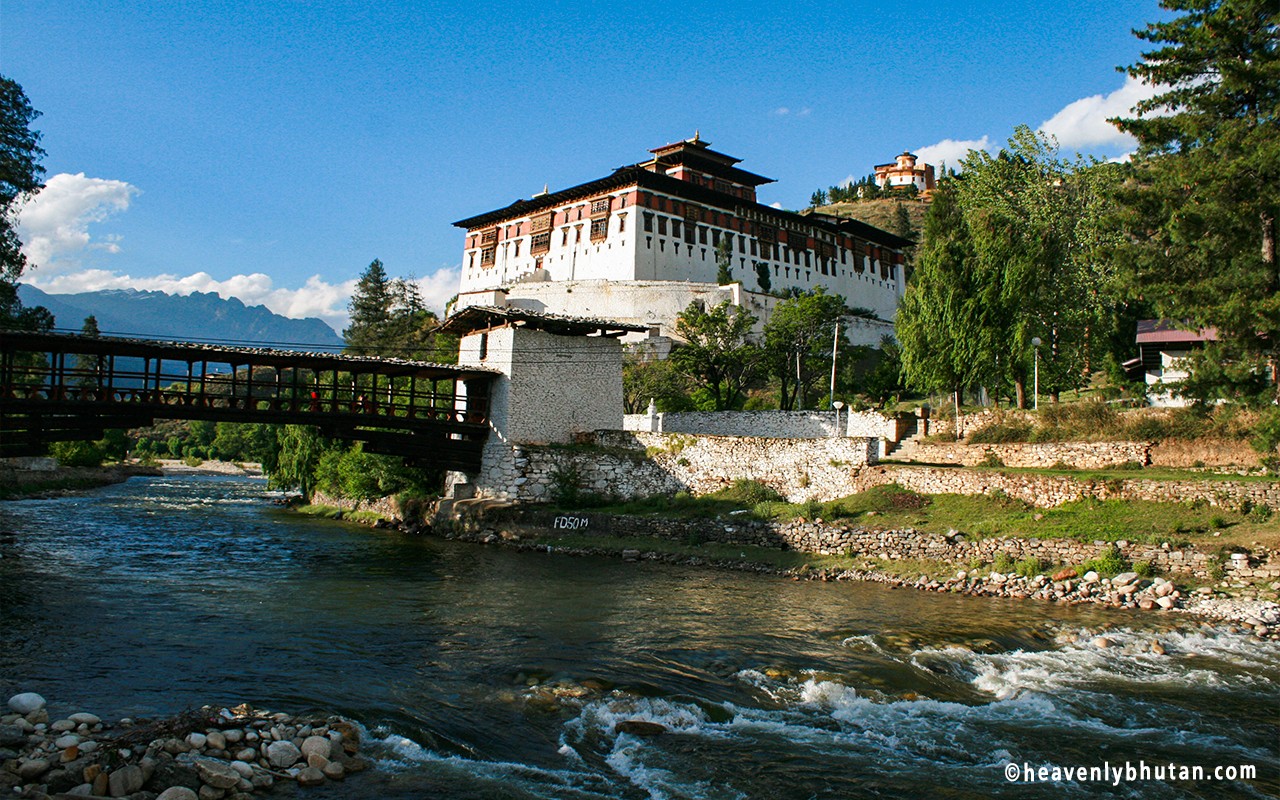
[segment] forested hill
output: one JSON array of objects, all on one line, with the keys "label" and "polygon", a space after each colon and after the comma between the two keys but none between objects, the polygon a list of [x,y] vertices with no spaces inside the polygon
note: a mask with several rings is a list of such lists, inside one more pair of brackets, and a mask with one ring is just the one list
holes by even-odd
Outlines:
[{"label": "forested hill", "polygon": [[182,296],[157,291],[107,290],[74,294],[49,294],[24,283],[19,288],[19,297],[25,306],[44,306],[54,313],[58,329],[78,331],[87,316],[94,315],[101,333],[109,335],[128,335],[177,340],[210,340],[251,343],[270,343],[286,348],[302,346],[336,351],[342,348],[343,340],[331,327],[318,318],[292,319],[274,313],[263,306],[247,306],[236,298],[224,299],[213,293],[194,293]]}]

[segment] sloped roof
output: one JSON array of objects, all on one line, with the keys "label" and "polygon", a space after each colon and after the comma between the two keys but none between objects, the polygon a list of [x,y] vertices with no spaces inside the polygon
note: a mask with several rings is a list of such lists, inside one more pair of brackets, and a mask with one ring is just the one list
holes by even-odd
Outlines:
[{"label": "sloped roof", "polygon": [[437,329],[443,332],[464,335],[475,331],[504,326],[523,327],[540,330],[559,335],[618,337],[630,332],[644,332],[648,330],[647,326],[604,320],[540,312],[518,308],[483,306],[467,306],[451,316]]},{"label": "sloped roof", "polygon": [[1210,341],[1216,341],[1218,337],[1216,328],[1204,328],[1197,330],[1190,330],[1178,327],[1178,323],[1167,320],[1140,320],[1137,325],[1136,344],[1157,344],[1190,343]]}]

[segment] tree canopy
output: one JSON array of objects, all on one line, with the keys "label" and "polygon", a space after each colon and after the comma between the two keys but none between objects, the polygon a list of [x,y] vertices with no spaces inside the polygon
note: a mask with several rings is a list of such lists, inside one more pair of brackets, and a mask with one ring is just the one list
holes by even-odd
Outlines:
[{"label": "tree canopy", "polygon": [[27,264],[16,229],[16,216],[21,199],[41,189],[44,170],[40,163],[45,151],[39,147],[40,133],[30,127],[40,113],[33,109],[21,86],[7,77],[0,76],[0,326],[47,330],[53,327],[53,316],[44,308],[24,309],[17,296],[16,285]]},{"label": "tree canopy", "polygon": [[1149,24],[1134,35],[1155,46],[1125,71],[1158,89],[1157,95],[1136,105],[1135,115],[1112,121],[1137,138],[1139,146],[1120,197],[1125,207],[1126,246],[1119,251],[1130,291],[1152,304],[1161,316],[1190,328],[1215,327],[1220,338],[1192,367],[1199,375],[1205,393],[1237,397],[1248,373],[1269,371],[1276,394],[1280,398],[1280,267],[1276,257],[1276,221],[1280,208],[1280,13],[1275,0],[1162,0],[1161,7],[1180,15],[1168,21]]},{"label": "tree canopy", "polygon": [[749,341],[748,336],[756,321],[754,315],[744,309],[734,309],[726,300],[709,310],[696,300],[677,316],[676,332],[686,343],[675,348],[670,356],[673,366],[707,394],[715,411],[737,408],[744,400],[747,387],[760,374],[762,353],[759,347]]},{"label": "tree canopy", "polygon": [[1035,354],[1034,339],[1040,339],[1040,386],[1049,395],[1082,385],[1104,334],[1114,297],[1104,255],[1108,245],[1106,195],[1116,179],[1116,167],[1087,159],[1062,160],[1054,141],[1022,125],[997,155],[971,150],[960,175],[941,181],[925,220],[924,244],[896,321],[907,381],[917,389],[957,391],[968,386],[984,386],[1000,395],[1011,382],[1018,405],[1024,407]]}]

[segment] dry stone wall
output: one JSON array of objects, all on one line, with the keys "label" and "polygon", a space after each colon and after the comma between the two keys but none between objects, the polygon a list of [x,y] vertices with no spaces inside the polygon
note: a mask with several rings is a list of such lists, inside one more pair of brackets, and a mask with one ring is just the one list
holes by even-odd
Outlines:
[{"label": "dry stone wall", "polygon": [[960,443],[920,444],[913,448],[910,459],[917,462],[974,466],[985,464],[993,457],[1008,467],[1050,468],[1062,464],[1079,469],[1097,469],[1133,463],[1148,465],[1151,460],[1151,443],[1122,441],[1116,442],[1011,443],[973,445]]},{"label": "dry stone wall", "polygon": [[804,410],[800,411],[763,410],[757,411],[685,412],[668,412],[656,414],[656,428],[648,414],[625,415],[624,430],[633,431],[744,437],[787,438],[819,438],[840,435],[854,437],[882,437],[896,442],[903,427],[897,418],[870,411],[841,411],[838,424],[835,411]]},{"label": "dry stone wall", "polygon": [[725,488],[742,479],[756,480],[768,485],[792,502],[833,499],[854,492],[856,469],[875,462],[878,440],[863,438],[784,439],[755,437],[726,437],[597,430],[590,443],[571,446],[508,445],[492,442],[487,448],[506,448],[505,453],[486,454],[487,470],[478,484],[482,495],[546,503],[566,488],[624,499],[688,492],[701,495]]},{"label": "dry stone wall", "polygon": [[861,471],[856,480],[856,491],[863,491],[877,485],[895,483],[922,494],[990,494],[997,490],[1036,507],[1049,508],[1085,498],[1153,501],[1158,502],[1204,502],[1211,506],[1239,508],[1246,503],[1280,510],[1280,483],[1251,481],[1177,481],[1122,477],[1092,480],[1068,476],[1026,474],[901,465],[881,465]]},{"label": "dry stone wall", "polygon": [[[923,560],[950,563],[967,568],[979,562],[989,566],[1001,552],[1015,562],[1037,557],[1049,566],[1079,566],[1112,550],[1113,542],[1082,542],[1064,539],[1004,538],[971,539],[961,534],[935,534],[912,530],[880,530],[851,525],[799,520],[786,523],[616,516],[591,512],[563,513],[520,508],[504,510],[485,520],[484,525],[532,535],[559,530],[572,530],[575,534],[614,537],[643,536],[682,542],[705,542],[765,547],[828,555],[862,556],[887,560]],[[1191,545],[1179,547],[1169,543],[1152,544],[1121,541],[1113,544],[1123,558],[1133,564],[1147,562],[1159,572],[1203,580],[1218,579],[1255,581],[1280,579],[1280,558],[1264,547],[1223,560],[1214,552],[1206,552]]]}]

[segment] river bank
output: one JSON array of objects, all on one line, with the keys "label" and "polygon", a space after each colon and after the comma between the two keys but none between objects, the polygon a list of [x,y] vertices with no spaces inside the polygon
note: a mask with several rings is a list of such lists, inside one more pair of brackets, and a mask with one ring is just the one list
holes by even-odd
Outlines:
[{"label": "river bank", "polygon": [[338,716],[300,717],[260,710],[244,705],[232,709],[208,706],[159,720],[125,718],[112,723],[83,710],[52,721],[43,696],[24,691],[8,699],[8,712],[0,717],[0,791],[35,800],[83,796],[167,800],[247,800],[257,792],[269,790],[278,782],[295,782],[304,788],[339,781],[369,766],[359,753],[360,735],[358,727]]},{"label": "river bank", "polygon": [[[571,515],[498,503],[464,506],[436,523],[443,537],[529,551],[613,557],[774,574],[796,580],[872,582],[899,588],[981,597],[1044,601],[1065,605],[1088,605],[1157,613],[1181,613],[1235,625],[1259,639],[1280,639],[1280,605],[1272,599],[1277,589],[1271,551],[1218,560],[1191,547],[1151,546],[1123,541],[1085,543],[1051,539],[968,540],[963,534],[936,536],[910,530],[890,531],[802,520],[785,525],[721,519],[661,519],[584,513]],[[1223,575],[1228,569],[1237,578],[1272,582],[1264,586],[1231,581]],[[1176,563],[1182,572],[1154,575]],[[1220,586],[1203,585],[1216,574]]]},{"label": "river bank", "polygon": [[0,463],[0,500],[48,498],[92,490],[120,483],[137,476],[159,476],[163,474],[158,467],[129,464],[117,464],[100,467],[60,467],[49,462],[44,468],[33,469]]}]

